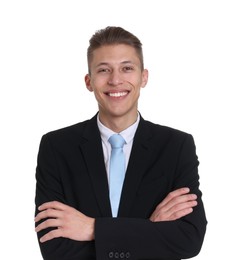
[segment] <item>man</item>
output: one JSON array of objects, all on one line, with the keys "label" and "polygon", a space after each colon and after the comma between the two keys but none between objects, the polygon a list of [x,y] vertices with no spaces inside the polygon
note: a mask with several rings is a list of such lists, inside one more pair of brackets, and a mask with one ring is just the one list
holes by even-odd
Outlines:
[{"label": "man", "polygon": [[[169,259],[173,260],[193,257],[199,253],[203,242],[207,224],[199,186],[198,161],[192,136],[186,133],[171,128],[160,126],[144,120],[138,111],[138,100],[141,88],[146,86],[148,78],[148,71],[144,69],[142,49],[140,41],[131,33],[119,27],[109,27],[98,31],[92,36],[88,50],[88,73],[85,77],[86,86],[89,91],[93,92],[98,103],[99,111],[92,119],[44,135],[40,145],[36,175],[36,229],[43,258],[47,260],[106,259]],[[123,184],[119,190],[121,200],[114,206],[114,199],[111,195],[118,190],[112,186],[111,154],[114,148],[110,144],[110,139],[113,134],[123,137],[123,155],[125,167]]]}]

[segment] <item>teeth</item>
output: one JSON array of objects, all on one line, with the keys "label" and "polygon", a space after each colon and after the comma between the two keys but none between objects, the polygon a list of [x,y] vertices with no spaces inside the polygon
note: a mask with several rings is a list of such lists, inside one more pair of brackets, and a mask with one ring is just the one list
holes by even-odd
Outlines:
[{"label": "teeth", "polygon": [[121,97],[127,95],[127,92],[119,92],[117,93],[109,93],[109,96],[114,97]]}]

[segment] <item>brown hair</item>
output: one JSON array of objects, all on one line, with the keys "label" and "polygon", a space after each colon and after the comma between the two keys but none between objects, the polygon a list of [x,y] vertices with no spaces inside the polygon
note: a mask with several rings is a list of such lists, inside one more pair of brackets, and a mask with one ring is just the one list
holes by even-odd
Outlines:
[{"label": "brown hair", "polygon": [[93,55],[93,51],[102,46],[105,45],[124,44],[132,46],[135,49],[141,64],[142,71],[144,69],[143,54],[142,48],[142,44],[138,38],[134,35],[131,33],[120,27],[109,26],[104,29],[99,30],[93,35],[89,41],[89,46],[87,50],[87,56],[89,75],[90,73],[90,63],[92,60]]}]

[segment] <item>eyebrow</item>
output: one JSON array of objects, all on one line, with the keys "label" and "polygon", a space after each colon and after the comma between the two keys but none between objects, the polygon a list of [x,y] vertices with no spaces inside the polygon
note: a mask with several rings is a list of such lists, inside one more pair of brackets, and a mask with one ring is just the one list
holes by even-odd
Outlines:
[{"label": "eyebrow", "polygon": [[[96,67],[105,66],[103,65],[107,66],[111,64],[107,62],[100,62],[100,63],[96,65]],[[125,61],[120,62],[120,64],[135,64],[135,63],[129,60],[130,61],[127,60]]]}]

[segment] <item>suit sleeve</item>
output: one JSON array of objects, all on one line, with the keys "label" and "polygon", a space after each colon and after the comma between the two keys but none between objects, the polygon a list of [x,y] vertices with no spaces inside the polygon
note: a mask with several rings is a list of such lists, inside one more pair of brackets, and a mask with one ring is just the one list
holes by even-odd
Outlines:
[{"label": "suit sleeve", "polygon": [[148,259],[173,259],[190,258],[195,256],[200,252],[206,230],[207,222],[201,197],[201,192],[199,188],[198,162],[193,139],[191,135],[187,135],[182,144],[177,160],[177,164],[173,178],[172,190],[186,186],[190,188],[191,192],[197,194],[198,198],[198,204],[192,213],[176,221],[167,221],[154,223],[147,219],[123,218],[117,218],[113,219],[101,218],[96,219],[95,234],[95,239],[97,260],[113,259],[117,259],[121,257],[125,259]]},{"label": "suit sleeve", "polygon": [[[35,200],[36,210],[35,214],[39,213],[38,212],[37,207],[43,203],[56,200],[66,204],[62,187],[62,182],[60,174],[60,170],[58,168],[58,157],[54,153],[53,145],[51,143],[47,134],[42,139],[40,145],[38,156],[36,174],[36,193]],[[48,260],[68,260],[91,259],[95,259],[95,247],[94,242],[84,242],[76,241],[64,238],[58,238],[51,240],[44,243],[39,242],[41,252],[43,259]],[[45,230],[41,231],[37,234],[39,240],[41,236],[50,231],[50,228]]]}]

